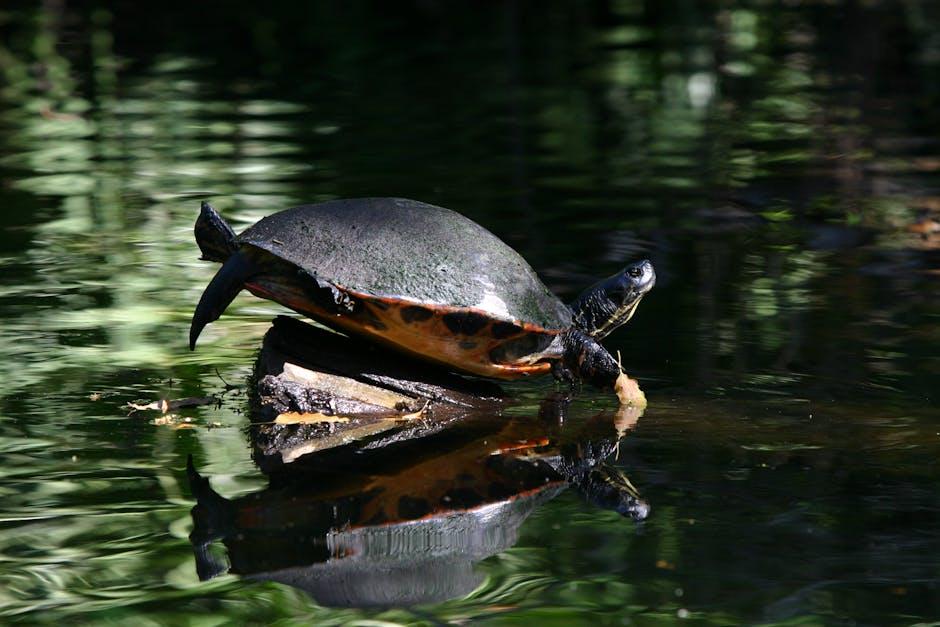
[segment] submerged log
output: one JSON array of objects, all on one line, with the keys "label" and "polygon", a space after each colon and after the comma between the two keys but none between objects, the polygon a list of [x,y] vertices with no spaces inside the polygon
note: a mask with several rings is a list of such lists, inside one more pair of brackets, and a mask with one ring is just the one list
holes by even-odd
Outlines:
[{"label": "submerged log", "polygon": [[279,316],[274,320],[272,328],[265,336],[259,363],[259,371],[276,376],[282,373],[286,362],[314,371],[333,374],[413,398],[466,407],[492,406],[502,401],[503,393],[499,386],[491,382],[459,376],[423,362],[357,339],[338,334],[293,318]]},{"label": "submerged log", "polygon": [[[251,386],[256,460],[266,472],[276,465],[290,464],[307,455],[354,444],[357,448],[386,446],[391,443],[434,434],[453,421],[483,416],[499,416],[507,402],[500,387],[493,382],[462,376],[369,343],[283,316],[275,319],[264,340],[255,368],[255,385]],[[645,399],[635,381],[622,374],[617,389],[623,407],[644,408]]]},{"label": "submerged log", "polygon": [[[277,581],[308,591],[319,604],[346,607],[411,605],[442,601],[467,594],[481,582],[475,564],[516,544],[521,525],[536,508],[570,487],[590,503],[637,521],[647,518],[650,508],[621,469],[607,462],[617,455],[620,439],[634,426],[642,410],[624,407],[591,415],[564,415],[565,398],[546,399],[536,414],[506,416],[471,410],[471,419],[453,422],[431,435],[428,429],[398,434],[394,443],[355,442],[310,454],[268,473],[268,487],[229,500],[214,490],[189,457],[187,472],[194,497],[192,543],[200,579],[210,579],[226,571],[253,579]],[[227,560],[217,558],[223,545]]]},{"label": "submerged log", "polygon": [[255,368],[255,384],[252,388],[256,459],[263,469],[270,470],[272,465],[289,464],[304,456],[353,443],[357,446],[382,446],[394,441],[434,433],[449,423],[474,412],[499,413],[504,402],[502,390],[495,383],[463,377],[384,349],[292,318],[278,317],[266,335]]}]

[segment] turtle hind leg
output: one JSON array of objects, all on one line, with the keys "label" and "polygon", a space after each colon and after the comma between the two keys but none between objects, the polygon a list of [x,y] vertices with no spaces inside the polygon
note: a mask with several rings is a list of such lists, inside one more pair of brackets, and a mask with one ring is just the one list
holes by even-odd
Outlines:
[{"label": "turtle hind leg", "polygon": [[197,306],[192,319],[189,337],[190,350],[194,350],[196,342],[203,328],[208,324],[218,319],[235,297],[245,287],[245,282],[259,273],[259,266],[244,251],[237,251],[228,258],[210,282],[203,293]]},{"label": "turtle hind leg", "polygon": [[215,209],[207,202],[202,202],[199,216],[196,221],[194,228],[195,238],[202,253],[202,259],[222,263],[237,251],[236,236],[232,229]]}]

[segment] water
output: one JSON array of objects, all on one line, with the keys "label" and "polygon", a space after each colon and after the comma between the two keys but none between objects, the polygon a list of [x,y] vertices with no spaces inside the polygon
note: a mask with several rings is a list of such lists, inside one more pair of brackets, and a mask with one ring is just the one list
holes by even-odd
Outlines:
[{"label": "water", "polygon": [[[488,621],[492,623],[913,624],[940,618],[940,469],[938,239],[908,229],[939,212],[940,15],[931,1],[744,4],[629,1],[580,5],[513,2],[491,7],[437,2],[293,8],[237,3],[219,11],[79,8],[56,2],[5,4],[0,11],[0,381],[0,621],[152,624],[214,622]],[[194,527],[187,457],[225,500],[260,498],[271,487],[252,459],[244,383],[277,306],[245,295],[187,351],[188,318],[214,268],[200,260],[190,231],[201,199],[210,199],[239,229],[271,211],[302,202],[370,195],[411,197],[460,210],[508,241],[564,299],[634,258],[649,257],[659,281],[628,326],[605,341],[646,391],[651,405],[604,462],[627,476],[651,510],[639,525],[566,489],[538,503],[472,568],[474,591],[410,608],[325,607],[295,586],[226,574],[200,582],[190,534]],[[152,424],[153,415],[128,414],[128,401],[223,394],[223,404],[180,411],[190,423]],[[612,406],[608,395],[586,390],[572,405],[557,442]],[[509,420],[532,421],[553,384],[548,380],[508,386],[522,401]],[[213,556],[233,559],[217,542]]]}]

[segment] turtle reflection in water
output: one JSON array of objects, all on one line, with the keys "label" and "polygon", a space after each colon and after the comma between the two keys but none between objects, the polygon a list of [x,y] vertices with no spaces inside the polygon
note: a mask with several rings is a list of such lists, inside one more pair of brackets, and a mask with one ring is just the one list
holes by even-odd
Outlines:
[{"label": "turtle reflection in water", "polygon": [[[519,526],[534,509],[571,485],[591,502],[637,520],[645,518],[649,509],[623,474],[603,461],[616,449],[622,433],[636,421],[638,409],[622,407],[619,413],[605,413],[584,421],[568,420],[564,426],[548,417],[507,419],[496,414],[457,422],[455,427],[431,436],[374,448],[360,441],[304,457],[277,470],[269,469],[269,488],[230,501],[217,494],[190,464],[190,481],[197,503],[192,512],[194,527],[191,538],[201,579],[207,579],[226,571],[261,580],[279,581],[308,591],[321,605],[371,607],[405,606],[440,601],[469,594],[484,577],[474,569],[474,563],[511,547],[517,541]],[[219,539],[226,547],[230,568],[213,556],[212,543]]]},{"label": "turtle reflection in water", "polygon": [[635,263],[588,289],[568,307],[553,295],[519,254],[477,223],[447,209],[406,199],[372,198],[328,202],[291,208],[265,218],[239,235],[205,202],[194,231],[204,258],[224,264],[204,291],[195,311],[190,331],[191,349],[204,327],[219,317],[241,289],[275,301],[331,327],[469,374],[506,379],[550,372],[565,381],[582,380],[610,390],[621,373],[619,364],[598,342],[631,318],[641,298],[655,285],[655,274],[648,260]]}]

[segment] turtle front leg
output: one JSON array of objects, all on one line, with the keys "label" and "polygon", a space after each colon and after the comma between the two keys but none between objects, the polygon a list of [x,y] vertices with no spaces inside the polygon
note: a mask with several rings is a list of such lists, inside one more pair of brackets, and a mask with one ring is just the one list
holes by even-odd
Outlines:
[{"label": "turtle front leg", "polygon": [[[577,330],[571,330],[566,335],[564,345],[564,354],[561,362],[564,369],[578,380],[587,382],[601,389],[612,389],[621,373],[619,364],[610,353],[593,338],[584,332]],[[553,375],[555,370],[553,366]]]}]

